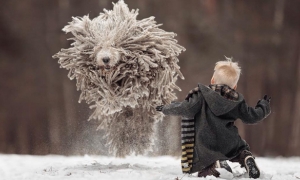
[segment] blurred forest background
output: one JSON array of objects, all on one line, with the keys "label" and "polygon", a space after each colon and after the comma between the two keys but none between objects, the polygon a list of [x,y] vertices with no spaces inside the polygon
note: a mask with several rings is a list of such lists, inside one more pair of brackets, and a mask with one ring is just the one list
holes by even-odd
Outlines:
[{"label": "blurred forest background", "polygon": [[[242,74],[237,90],[242,93],[249,104],[254,107],[256,103],[265,93],[272,97],[271,105],[273,113],[267,119],[255,126],[244,125],[239,120],[237,124],[241,136],[250,144],[252,152],[261,156],[300,156],[300,5],[300,0],[228,0],[224,1],[210,0],[191,0],[187,1],[177,0],[125,0],[130,9],[140,9],[139,19],[155,16],[157,22],[163,24],[162,29],[178,33],[177,40],[188,50],[180,55],[180,66],[186,80],[178,81],[178,85],[182,88],[182,92],[177,92],[178,100],[183,100],[188,91],[193,88],[199,83],[209,84],[215,62],[224,59],[224,55],[238,61],[242,67]],[[87,121],[91,111],[86,103],[78,104],[79,92],[76,91],[75,82],[68,79],[66,70],[60,69],[56,59],[51,59],[53,55],[61,49],[69,47],[68,36],[60,30],[71,21],[71,16],[82,16],[88,14],[93,18],[103,11],[103,8],[111,9],[113,5],[111,0],[8,0],[0,0],[0,153],[41,154],[97,154],[108,155],[107,150],[102,139],[104,133],[96,130],[98,121]],[[173,117],[159,123],[155,141],[158,145],[152,154],[159,155],[180,155],[180,121]]]}]

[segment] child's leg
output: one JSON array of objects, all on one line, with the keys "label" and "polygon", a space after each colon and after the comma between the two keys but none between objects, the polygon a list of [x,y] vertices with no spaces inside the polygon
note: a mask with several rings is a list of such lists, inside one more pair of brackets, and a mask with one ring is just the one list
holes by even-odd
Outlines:
[{"label": "child's leg", "polygon": [[230,160],[230,161],[235,162],[239,162],[241,165],[241,167],[245,167],[250,178],[255,178],[253,179],[259,178],[260,174],[260,171],[258,167],[252,154],[249,150],[242,150],[238,156]]}]

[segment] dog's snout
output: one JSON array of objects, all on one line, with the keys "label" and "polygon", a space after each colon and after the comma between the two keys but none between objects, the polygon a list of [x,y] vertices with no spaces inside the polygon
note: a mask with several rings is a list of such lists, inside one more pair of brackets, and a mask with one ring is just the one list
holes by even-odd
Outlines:
[{"label": "dog's snout", "polygon": [[109,63],[110,59],[109,57],[105,57],[103,59],[102,57],[102,61],[106,64]]}]

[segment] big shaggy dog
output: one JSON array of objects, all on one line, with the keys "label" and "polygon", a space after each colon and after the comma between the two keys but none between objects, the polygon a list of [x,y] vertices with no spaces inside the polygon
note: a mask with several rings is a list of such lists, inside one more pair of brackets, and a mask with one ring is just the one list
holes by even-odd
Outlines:
[{"label": "big shaggy dog", "polygon": [[101,122],[98,128],[105,130],[107,140],[110,150],[118,156],[124,156],[132,153],[141,154],[151,146],[151,137],[153,133],[153,126],[156,121],[162,119],[162,114],[155,112],[155,106],[163,104],[167,104],[177,98],[172,90],[176,89],[181,90],[175,84],[178,77],[183,78],[178,65],[178,55],[185,50],[182,46],[178,45],[174,38],[175,34],[171,32],[167,32],[159,28],[160,25],[155,22],[153,17],[137,20],[138,10],[129,10],[126,4],[121,0],[114,5],[113,10],[106,10],[97,17],[91,20],[88,16],[80,17],[73,17],[73,21],[62,29],[67,33],[72,33],[72,43],[70,48],[62,50],[52,57],[60,59],[58,61],[62,68],[69,70],[68,78],[77,80],[76,86],[81,92],[79,102],[85,100],[88,104],[93,103],[90,107],[95,110],[89,119],[97,119]]}]

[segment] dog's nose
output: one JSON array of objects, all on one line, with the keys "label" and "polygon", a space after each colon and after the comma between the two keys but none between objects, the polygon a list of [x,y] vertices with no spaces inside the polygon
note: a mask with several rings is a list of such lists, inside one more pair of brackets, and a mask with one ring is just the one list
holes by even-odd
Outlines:
[{"label": "dog's nose", "polygon": [[110,59],[109,57],[105,57],[101,60],[106,64],[109,63]]}]

